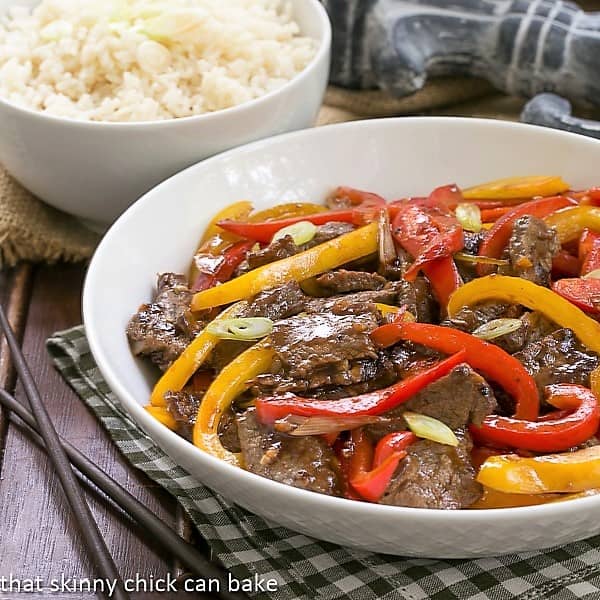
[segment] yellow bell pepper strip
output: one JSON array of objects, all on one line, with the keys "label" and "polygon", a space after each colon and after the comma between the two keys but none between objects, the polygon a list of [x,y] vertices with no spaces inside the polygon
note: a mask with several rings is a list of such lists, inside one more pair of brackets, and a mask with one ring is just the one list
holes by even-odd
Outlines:
[{"label": "yellow bell pepper strip", "polygon": [[540,312],[549,319],[562,327],[571,329],[584,345],[595,352],[600,353],[600,324],[568,301],[549,289],[535,284],[522,278],[497,275],[492,275],[472,280],[455,291],[448,304],[448,314],[453,317],[463,306],[470,306],[488,300],[498,300],[523,305],[532,310]]},{"label": "yellow bell pepper strip", "polygon": [[[309,215],[327,211],[326,206],[310,203],[288,203],[275,206],[250,214],[247,221],[252,223]],[[232,220],[242,220],[233,217]]]},{"label": "yellow bell pepper strip", "polygon": [[557,452],[564,451],[585,442],[595,434],[600,424],[600,409],[596,396],[588,389],[582,386],[573,384],[556,384],[546,386],[547,402],[561,410],[550,418],[543,418],[537,421],[529,421],[496,415],[487,416],[480,426],[471,425],[469,429],[477,443],[502,447],[510,447],[537,452]]},{"label": "yellow bell pepper strip", "polygon": [[596,397],[600,399],[600,367],[595,368],[590,375],[590,386],[592,391],[596,396]]},{"label": "yellow bell pepper strip", "polygon": [[229,452],[221,444],[218,433],[219,425],[222,415],[230,406],[237,396],[246,390],[254,377],[265,372],[270,366],[275,352],[269,346],[267,340],[256,344],[242,353],[226,366],[215,379],[202,399],[193,431],[193,442],[195,446],[218,458],[236,466],[242,466],[242,461],[240,455]]},{"label": "yellow bell pepper strip", "polygon": [[580,492],[600,487],[600,446],[593,446],[576,451],[557,454],[550,454],[529,458],[520,457],[516,455],[505,455],[490,457],[482,466],[477,477],[477,481],[487,487],[509,494],[536,494]]},{"label": "yellow bell pepper strip", "polygon": [[399,307],[386,304],[382,303],[376,303],[376,306],[379,311],[384,317],[390,315],[396,315],[401,312],[403,313],[406,312],[406,307]]},{"label": "yellow bell pepper strip", "polygon": [[[170,366],[163,374],[154,387],[150,399],[151,406],[162,407],[166,405],[164,398],[166,392],[174,392],[182,390],[188,381],[206,359],[221,339],[204,329],[186,348],[183,352]],[[245,303],[238,303],[222,312],[215,320],[220,320],[237,316],[245,305]]]},{"label": "yellow bell pepper strip", "polygon": [[266,289],[291,281],[301,281],[325,272],[357,259],[376,253],[378,246],[378,223],[372,223],[290,257],[262,266],[223,284],[197,293],[192,300],[191,307],[195,312],[249,298]]},{"label": "yellow bell pepper strip", "polygon": [[485,486],[482,497],[468,508],[471,509],[487,509],[508,508],[543,504],[564,499],[568,499],[567,496],[560,494],[526,494],[504,493]]},{"label": "yellow bell pepper strip", "polygon": [[500,179],[479,185],[463,190],[463,196],[467,199],[497,199],[530,198],[538,196],[550,196],[560,194],[567,191],[570,186],[557,176],[524,176]]},{"label": "yellow bell pepper strip", "polygon": [[227,206],[216,214],[210,222],[205,231],[201,240],[201,246],[216,236],[221,236],[225,233],[223,229],[218,226],[218,222],[226,219],[237,220],[247,218],[253,208],[252,202],[246,201],[241,201]]},{"label": "yellow bell pepper strip", "polygon": [[167,408],[163,407],[159,407],[151,405],[145,406],[145,410],[149,413],[156,419],[171,430],[176,430],[177,426],[177,422]]},{"label": "yellow bell pepper strip", "polygon": [[584,491],[571,494],[558,494],[556,498],[551,501],[553,502],[560,502],[575,499],[593,496],[600,494],[600,488],[589,489]]},{"label": "yellow bell pepper strip", "polygon": [[216,223],[223,219],[242,219],[247,218],[253,208],[251,203],[247,201],[242,201],[227,206],[222,210],[211,220],[204,233],[194,254],[189,272],[188,280],[191,286],[200,274],[200,270],[196,264],[197,256],[201,260],[206,255],[220,256],[223,251],[240,239],[240,238],[220,228]]},{"label": "yellow bell pepper strip", "polygon": [[590,206],[574,206],[547,216],[544,220],[547,225],[555,228],[559,240],[561,244],[575,241],[579,239],[584,229],[587,228],[596,232],[600,232],[600,207]]}]

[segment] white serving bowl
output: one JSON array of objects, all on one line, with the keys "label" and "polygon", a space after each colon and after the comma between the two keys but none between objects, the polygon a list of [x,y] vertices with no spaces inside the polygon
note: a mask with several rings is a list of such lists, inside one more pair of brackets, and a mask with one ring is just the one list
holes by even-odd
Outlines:
[{"label": "white serving bowl", "polygon": [[[94,228],[104,229],[141,195],[169,176],[198,161],[228,149],[269,136],[313,126],[320,107],[328,79],[331,41],[331,28],[327,14],[318,0],[291,0],[293,14],[303,34],[318,41],[318,51],[310,64],[298,75],[278,90],[242,105],[212,113],[172,120],[127,123],[89,122],[52,116],[16,106],[0,99],[0,161],[12,175],[33,193],[51,205],[88,221]],[[0,15],[13,5],[36,6],[38,0],[0,0]]]},{"label": "white serving bowl", "polygon": [[250,144],[195,165],[158,186],[133,206],[110,229],[93,258],[85,285],[83,300],[84,321],[92,352],[105,379],[132,417],[162,449],[200,481],[249,510],[308,535],[349,546],[398,555],[449,558],[469,557],[547,548],[600,533],[600,496],[532,507],[479,511],[445,511],[375,505],[327,496],[286,486],[229,465],[199,450],[156,421],[142,407],[146,404],[157,374],[131,355],[125,332],[126,324],[141,302],[151,299],[158,272],[172,271],[185,272],[202,231],[217,209],[240,199],[250,199],[259,207],[299,200],[319,201],[336,185],[348,185],[376,192],[388,198],[427,194],[434,186],[455,182],[464,187],[495,178],[528,174],[560,174],[576,188],[598,185],[599,141],[553,130],[498,121],[450,118],[402,118],[349,123],[294,133]]}]

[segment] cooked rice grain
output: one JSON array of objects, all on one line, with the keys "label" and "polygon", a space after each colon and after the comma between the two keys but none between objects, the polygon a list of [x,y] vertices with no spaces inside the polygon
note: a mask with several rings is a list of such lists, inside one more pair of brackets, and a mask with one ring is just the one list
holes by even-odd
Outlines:
[{"label": "cooked rice grain", "polygon": [[252,100],[280,87],[303,70],[316,53],[316,41],[299,35],[298,25],[292,19],[289,6],[279,0],[170,0],[166,2],[150,2],[142,0],[44,0],[32,12],[22,7],[13,7],[0,23],[0,96],[12,103],[58,116],[93,121],[146,121],[185,117],[224,109]]}]

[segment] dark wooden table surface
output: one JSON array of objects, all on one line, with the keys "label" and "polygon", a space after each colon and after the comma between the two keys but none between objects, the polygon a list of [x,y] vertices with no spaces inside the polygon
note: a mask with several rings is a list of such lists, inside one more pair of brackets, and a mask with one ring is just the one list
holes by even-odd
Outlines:
[{"label": "dark wooden table surface", "polygon": [[[58,431],[136,496],[161,518],[189,536],[190,527],[172,497],[138,471],[134,469],[122,458],[92,414],[54,370],[45,348],[45,340],[52,333],[81,323],[80,300],[85,269],[82,265],[32,266],[24,265],[12,271],[0,272],[0,299],[22,341],[22,346]],[[9,419],[5,411],[0,416],[0,578],[12,576],[22,581],[39,577],[45,583],[62,576],[81,578],[95,576],[83,549],[78,531],[72,519],[51,466],[42,451],[32,443],[23,430]],[[144,579],[181,575],[181,568],[133,523],[123,516],[100,493],[88,493],[90,505],[123,577],[135,578],[138,573]],[[0,346],[0,384],[11,391],[15,390],[15,378],[3,340]],[[191,600],[208,597],[196,593],[154,594],[139,592],[131,598],[185,598]],[[49,595],[29,594],[23,596],[3,590],[0,579],[0,600],[13,600],[17,597],[48,599]],[[49,596],[54,600],[74,600],[78,598],[93,598],[94,594],[64,593]],[[24,401],[22,390],[16,385],[17,398]]]}]

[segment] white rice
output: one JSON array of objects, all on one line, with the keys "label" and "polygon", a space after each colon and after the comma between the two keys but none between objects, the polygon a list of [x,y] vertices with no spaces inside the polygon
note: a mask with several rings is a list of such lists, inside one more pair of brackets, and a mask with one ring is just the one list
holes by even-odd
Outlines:
[{"label": "white rice", "polygon": [[303,70],[315,55],[316,41],[299,35],[299,27],[293,20],[288,6],[280,0],[166,0],[155,2],[143,0],[44,0],[33,10],[13,7],[0,23],[0,96],[12,103],[58,116],[97,121],[146,121],[185,117],[225,109],[261,96],[280,87]]}]

